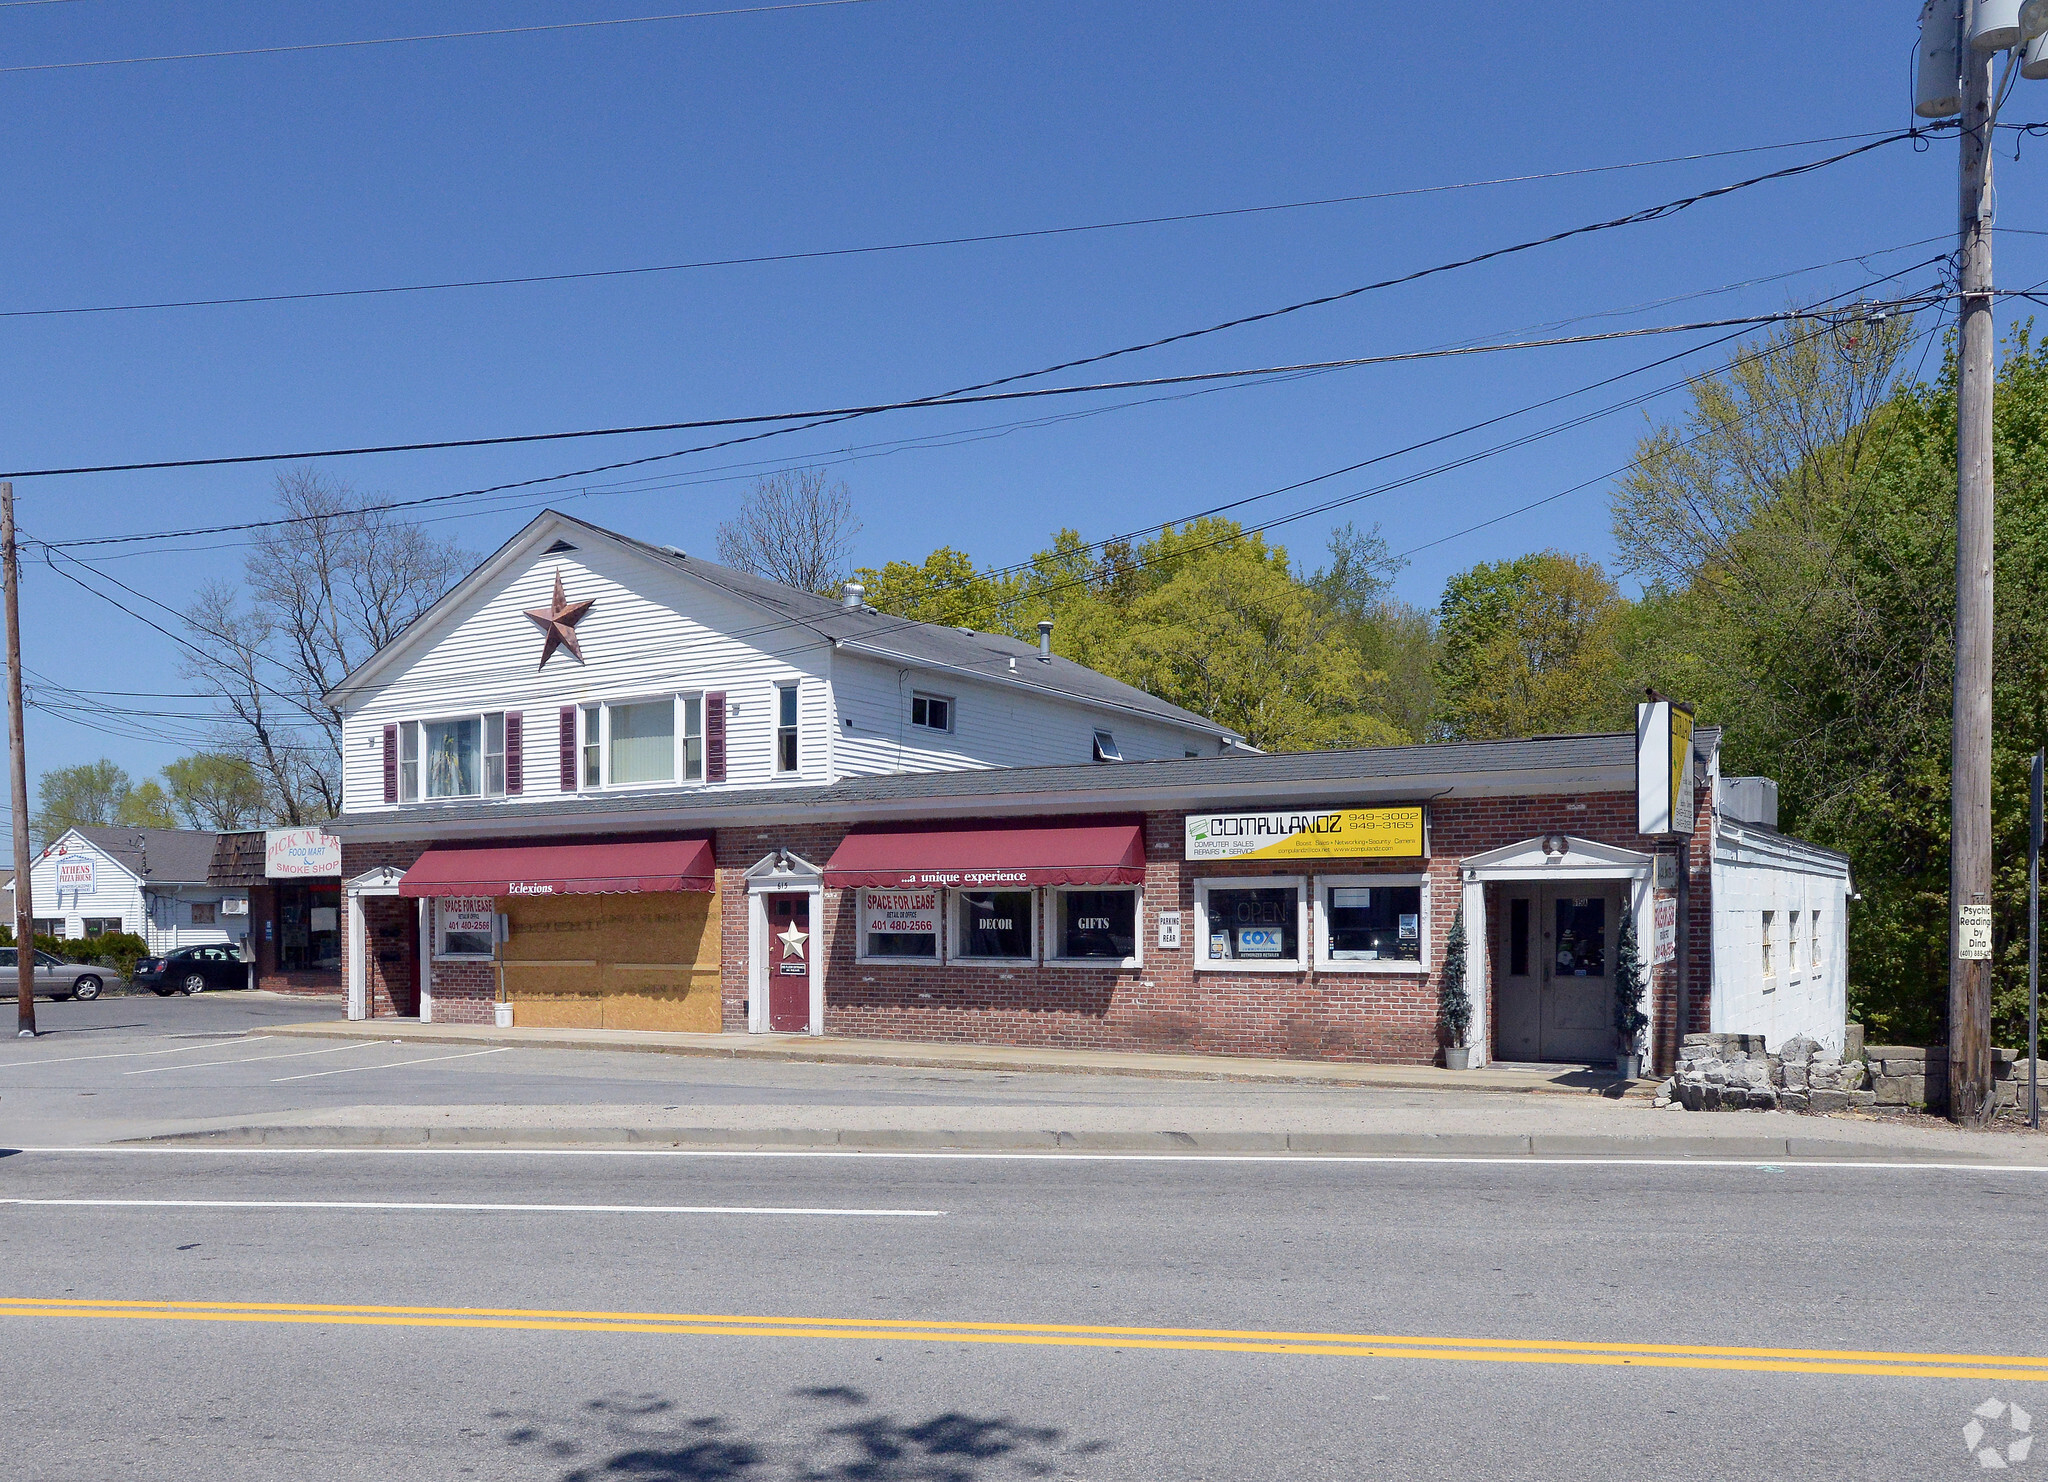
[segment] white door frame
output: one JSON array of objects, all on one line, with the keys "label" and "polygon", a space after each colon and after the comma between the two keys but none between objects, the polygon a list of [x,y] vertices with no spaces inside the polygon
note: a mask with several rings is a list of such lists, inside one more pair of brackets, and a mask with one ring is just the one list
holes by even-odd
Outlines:
[{"label": "white door frame", "polygon": [[[364,1020],[369,1019],[368,956],[367,922],[361,901],[369,897],[397,897],[404,871],[384,865],[346,882],[343,887],[347,937],[347,1019]],[[428,1001],[422,988],[422,1014],[424,1018]]]},{"label": "white door frame", "polygon": [[807,894],[811,941],[808,957],[809,1012],[806,1033],[820,1036],[824,1031],[824,922],[822,869],[784,849],[763,858],[745,873],[748,891],[748,1033],[770,1034],[768,974],[768,926],[765,899],[769,894]]},{"label": "white door frame", "polygon": [[[1467,943],[1467,984],[1474,1006],[1469,1036],[1473,1066],[1488,1063],[1491,1038],[1487,1012],[1491,986],[1487,946],[1491,935],[1485,908],[1485,885],[1509,882],[1580,883],[1626,881],[1629,885],[1629,908],[1634,916],[1639,953],[1654,940],[1653,855],[1567,835],[1551,833],[1469,857],[1459,861]],[[1646,953],[1645,984],[1650,981]]]}]

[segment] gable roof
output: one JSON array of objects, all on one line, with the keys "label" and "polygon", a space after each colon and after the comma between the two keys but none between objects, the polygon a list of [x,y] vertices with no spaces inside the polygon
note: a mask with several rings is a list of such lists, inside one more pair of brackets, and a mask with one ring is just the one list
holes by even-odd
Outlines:
[{"label": "gable roof", "polygon": [[1207,733],[1222,742],[1242,739],[1232,729],[1063,657],[1041,658],[1038,647],[1006,635],[936,625],[869,611],[628,536],[549,509],[536,517],[378,652],[341,681],[324,698],[336,705],[404,650],[414,645],[452,608],[515,561],[543,536],[565,526],[587,539],[603,540],[660,566],[679,571],[808,630],[837,647],[883,660],[1017,687],[1098,707],[1107,707]]},{"label": "gable roof", "polygon": [[113,826],[76,825],[65,833],[78,835],[147,884],[206,884],[218,837],[213,831],[175,830]]}]

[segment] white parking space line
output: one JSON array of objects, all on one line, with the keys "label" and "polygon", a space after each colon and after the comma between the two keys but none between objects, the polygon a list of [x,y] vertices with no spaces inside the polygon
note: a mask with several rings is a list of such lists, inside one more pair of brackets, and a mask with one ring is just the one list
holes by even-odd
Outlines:
[{"label": "white parking space line", "polygon": [[[12,1062],[0,1062],[0,1069],[68,1063],[115,1058],[132,1058],[178,1054],[190,1051],[221,1048],[220,1041],[210,1041],[206,1043],[186,1045],[167,1050],[118,1052],[90,1055],[20,1060]],[[274,1038],[268,1035],[254,1035],[238,1042],[251,1043]]]},{"label": "white parking space line", "polygon": [[216,1066],[249,1063],[323,1055],[371,1047],[380,1042],[365,1041],[316,1050],[206,1062],[180,1062],[169,1066],[140,1068],[121,1073],[128,1076],[186,1070]]},{"label": "white parking space line", "polygon": [[272,1083],[372,1070],[397,1069],[425,1063],[481,1056],[507,1052],[512,1046],[484,1050],[364,1066],[347,1067],[335,1070],[300,1074],[289,1076],[272,1078]]},{"label": "white parking space line", "polygon": [[316,1211],[710,1215],[768,1215],[931,1218],[943,1217],[947,1211],[902,1209],[753,1206],[685,1206],[593,1204],[544,1204],[360,1201],[71,1199],[3,1198],[0,1206],[147,1209],[289,1210]]}]

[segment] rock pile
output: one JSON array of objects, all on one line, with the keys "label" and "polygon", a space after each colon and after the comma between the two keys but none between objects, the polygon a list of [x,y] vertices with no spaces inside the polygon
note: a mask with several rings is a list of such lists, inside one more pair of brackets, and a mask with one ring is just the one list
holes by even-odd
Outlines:
[{"label": "rock pile", "polygon": [[1775,1110],[1823,1112],[1876,1103],[1875,1093],[1865,1088],[1865,1065],[1859,1060],[1847,1060],[1803,1036],[1788,1040],[1777,1053],[1767,1053],[1763,1035],[1695,1034],[1684,1037],[1678,1071],[1660,1086],[1655,1104],[1660,1107],[1681,1106],[1688,1110]]}]

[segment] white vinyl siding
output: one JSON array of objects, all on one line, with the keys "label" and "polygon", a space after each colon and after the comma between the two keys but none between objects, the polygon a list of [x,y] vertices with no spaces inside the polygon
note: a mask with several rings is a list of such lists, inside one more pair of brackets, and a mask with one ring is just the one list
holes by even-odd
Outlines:
[{"label": "white vinyl siding", "polygon": [[835,658],[833,673],[842,724],[837,731],[841,775],[1089,763],[1096,729],[1112,730],[1125,760],[1181,759],[1192,749],[1204,757],[1218,754],[1217,740],[1201,732],[1146,719],[1134,713],[1087,706],[995,678],[982,682],[946,676],[951,696],[950,733],[911,724],[913,692],[926,693],[932,677],[870,659],[841,652]]},{"label": "white vinyl siding", "polygon": [[[523,797],[559,795],[558,718],[561,707],[640,701],[664,695],[721,691],[728,695],[727,785],[757,786],[778,780],[772,768],[773,687],[784,682],[800,683],[805,754],[798,773],[780,780],[823,781],[831,777],[830,647],[824,640],[794,624],[776,623],[768,611],[677,571],[591,540],[572,553],[539,554],[440,620],[438,636],[389,672],[348,711],[344,727],[345,812],[383,808],[382,738],[384,725],[431,717],[504,710],[523,712]],[[585,663],[559,650],[537,671],[542,635],[524,612],[548,604],[558,571],[571,601],[594,600],[578,627]]]},{"label": "white vinyl siding", "polygon": [[[704,580],[581,532],[566,532],[578,550],[544,554],[553,535],[544,527],[533,536],[533,553],[436,620],[432,630],[344,704],[344,812],[383,809],[383,727],[430,719],[513,711],[523,713],[523,797],[536,800],[560,793],[559,711],[713,692],[726,695],[726,787],[824,783],[849,775],[1088,763],[1096,729],[1112,730],[1123,758],[1134,761],[1217,755],[1215,735],[1130,711],[1080,703],[1032,688],[1034,659],[1022,661],[1015,680],[994,674],[985,680],[837,651],[811,631]],[[543,636],[525,612],[547,606],[558,574],[570,601],[593,603],[577,627],[584,663],[559,650],[539,669]],[[798,768],[778,771],[778,688],[794,684],[798,698]],[[950,699],[949,732],[909,724],[913,690]],[[400,801],[429,805],[421,760],[400,766]],[[574,762],[580,785],[586,766],[580,717]]]},{"label": "white vinyl siding", "polygon": [[[40,856],[31,867],[33,917],[63,921],[63,935],[77,940],[86,937],[85,920],[120,920],[124,931],[143,937],[152,952],[165,952],[185,946],[232,942],[248,929],[249,916],[222,916],[217,905],[229,892],[199,884],[153,886],[145,892],[139,879],[121,863],[78,835],[65,835],[66,858],[91,857],[95,863],[94,890],[56,889],[57,855]],[[213,924],[193,923],[194,903],[212,906]]]}]

